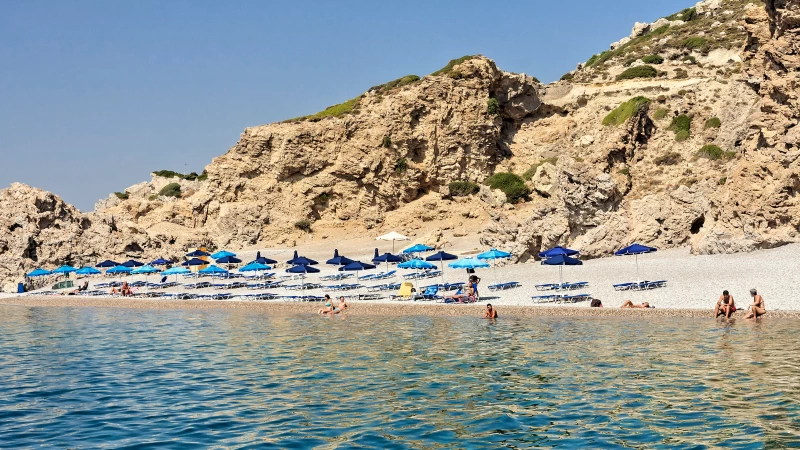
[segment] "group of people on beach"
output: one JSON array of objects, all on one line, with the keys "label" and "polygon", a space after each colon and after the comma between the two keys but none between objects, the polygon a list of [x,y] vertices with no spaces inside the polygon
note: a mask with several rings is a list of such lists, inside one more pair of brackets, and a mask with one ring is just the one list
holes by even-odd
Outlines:
[{"label": "group of people on beach", "polygon": [[[729,319],[733,313],[737,310],[733,297],[728,290],[724,290],[717,302],[714,309],[714,318],[722,316]],[[748,306],[748,310],[744,318],[749,319],[758,318],[766,313],[765,303],[763,297],[758,293],[756,289],[751,289],[750,294],[754,301]]]},{"label": "group of people on beach", "polygon": [[343,313],[350,306],[346,301],[344,296],[339,297],[338,301],[338,305],[334,306],[331,298],[327,293],[324,297],[324,307],[319,310],[317,314],[324,315],[328,314],[333,315]]},{"label": "group of people on beach", "polygon": [[124,297],[131,296],[133,295],[133,290],[129,285],[126,280],[125,283],[124,281],[118,290],[115,286],[110,292],[111,295],[120,295]]}]

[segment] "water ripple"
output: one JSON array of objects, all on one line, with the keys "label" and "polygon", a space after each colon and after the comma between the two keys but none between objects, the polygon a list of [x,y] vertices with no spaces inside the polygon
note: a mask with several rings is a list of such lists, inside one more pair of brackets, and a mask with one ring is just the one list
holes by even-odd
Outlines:
[{"label": "water ripple", "polygon": [[800,445],[800,364],[794,353],[800,342],[800,321],[768,320],[758,323],[671,319],[644,322],[636,319],[504,319],[493,323],[472,318],[390,317],[321,318],[314,316],[279,317],[231,311],[160,311],[3,307],[0,316],[0,447],[184,448],[525,448],[539,446],[614,448],[792,447]]}]

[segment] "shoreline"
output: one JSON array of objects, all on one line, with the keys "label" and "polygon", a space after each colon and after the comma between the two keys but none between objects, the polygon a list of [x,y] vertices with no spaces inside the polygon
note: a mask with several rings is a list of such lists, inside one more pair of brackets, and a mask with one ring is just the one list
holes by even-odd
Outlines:
[{"label": "shoreline", "polygon": [[[47,307],[74,307],[167,310],[229,310],[265,312],[275,315],[295,315],[316,314],[321,304],[312,302],[245,301],[193,300],[126,299],[68,296],[30,296],[20,297],[0,297],[0,306]],[[499,317],[582,317],[703,318],[712,319],[712,309],[625,309],[613,307],[596,308],[561,306],[528,306],[498,305]],[[485,304],[468,305],[436,304],[416,302],[402,303],[381,303],[351,302],[347,316],[407,316],[480,317]],[[765,318],[783,318],[800,319],[800,311],[792,310],[769,310]],[[745,311],[739,310],[731,317],[743,319]]]}]

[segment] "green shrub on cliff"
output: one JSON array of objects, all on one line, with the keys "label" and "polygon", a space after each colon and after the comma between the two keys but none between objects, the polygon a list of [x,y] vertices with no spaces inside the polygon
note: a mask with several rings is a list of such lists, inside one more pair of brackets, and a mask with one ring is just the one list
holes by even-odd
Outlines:
[{"label": "green shrub on cliff", "polygon": [[621,104],[613,110],[603,119],[602,124],[605,126],[616,126],[626,122],[629,119],[641,108],[645,108],[649,105],[650,99],[642,96],[637,96]]},{"label": "green shrub on cliff", "polygon": [[498,189],[504,192],[509,203],[517,203],[521,200],[527,199],[530,194],[530,190],[525,184],[524,180],[518,175],[511,173],[497,173],[488,178],[485,182],[491,189]]}]

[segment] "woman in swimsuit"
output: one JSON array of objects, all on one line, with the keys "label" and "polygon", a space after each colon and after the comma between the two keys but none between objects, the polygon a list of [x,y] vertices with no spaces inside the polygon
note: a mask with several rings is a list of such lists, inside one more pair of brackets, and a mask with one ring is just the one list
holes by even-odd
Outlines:
[{"label": "woman in swimsuit", "polygon": [[756,289],[751,289],[750,293],[753,298],[753,302],[750,306],[750,309],[744,319],[758,318],[766,313],[765,304],[764,300],[762,296],[758,294]]},{"label": "woman in swimsuit", "polygon": [[731,314],[736,311],[733,297],[728,293],[730,291],[724,290],[717,303],[715,307],[715,317],[719,317],[721,315],[725,315],[726,318],[730,318]]},{"label": "woman in swimsuit", "polygon": [[635,304],[630,300],[626,300],[621,306],[621,308],[650,308],[650,306],[648,302],[644,302],[641,304]]},{"label": "woman in swimsuit", "polygon": [[330,296],[327,293],[324,297],[325,301],[324,308],[320,309],[317,314],[326,314],[332,312],[334,309],[333,305],[332,305]]}]

